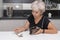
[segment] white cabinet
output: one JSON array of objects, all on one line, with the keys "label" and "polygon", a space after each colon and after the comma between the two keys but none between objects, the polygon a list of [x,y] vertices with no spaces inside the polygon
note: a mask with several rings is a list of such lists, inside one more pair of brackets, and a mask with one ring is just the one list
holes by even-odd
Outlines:
[{"label": "white cabinet", "polygon": [[24,25],[26,20],[0,20],[0,31],[10,31],[16,28],[17,27],[23,26]]},{"label": "white cabinet", "polygon": [[[0,31],[11,31],[17,27],[23,26],[25,24],[26,20],[25,18],[24,20],[22,19],[20,20],[0,20]],[[59,20],[57,19],[50,19],[53,24],[55,25],[58,30],[60,30],[60,18]]]},{"label": "white cabinet", "polygon": [[55,26],[59,31],[60,29],[60,19],[51,19],[51,21]]}]

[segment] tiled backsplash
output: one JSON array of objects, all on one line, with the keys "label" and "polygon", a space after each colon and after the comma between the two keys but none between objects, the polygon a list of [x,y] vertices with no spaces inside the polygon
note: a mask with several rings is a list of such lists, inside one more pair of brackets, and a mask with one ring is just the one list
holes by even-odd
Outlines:
[{"label": "tiled backsplash", "polygon": [[3,3],[3,9],[7,9],[7,7],[13,7],[14,10],[22,10],[23,8],[23,7],[22,3]]}]

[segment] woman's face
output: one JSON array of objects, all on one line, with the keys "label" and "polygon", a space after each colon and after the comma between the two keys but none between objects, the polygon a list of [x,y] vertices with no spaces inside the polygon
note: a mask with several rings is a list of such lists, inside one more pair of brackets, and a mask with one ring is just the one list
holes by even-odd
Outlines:
[{"label": "woman's face", "polygon": [[37,17],[41,15],[42,14],[40,10],[32,10],[32,15],[35,17]]}]

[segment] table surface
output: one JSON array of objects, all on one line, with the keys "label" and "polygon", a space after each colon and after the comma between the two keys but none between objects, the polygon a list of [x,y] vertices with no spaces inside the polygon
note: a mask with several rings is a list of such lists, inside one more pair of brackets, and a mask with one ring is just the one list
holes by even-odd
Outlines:
[{"label": "table surface", "polygon": [[19,34],[22,34],[23,37],[19,37],[12,31],[0,31],[0,40],[60,40],[60,32],[59,30],[57,34],[43,34],[33,35],[29,35],[29,31],[25,31]]}]

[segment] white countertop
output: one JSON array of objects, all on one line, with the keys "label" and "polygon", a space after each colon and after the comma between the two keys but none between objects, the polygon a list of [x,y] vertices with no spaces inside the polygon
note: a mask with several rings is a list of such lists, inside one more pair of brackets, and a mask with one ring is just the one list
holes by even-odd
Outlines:
[{"label": "white countertop", "polygon": [[23,37],[19,37],[12,31],[0,31],[0,40],[60,40],[60,32],[59,30],[57,34],[45,34],[33,35],[29,35],[29,31],[27,31],[20,33],[24,36]]}]

